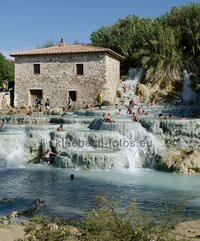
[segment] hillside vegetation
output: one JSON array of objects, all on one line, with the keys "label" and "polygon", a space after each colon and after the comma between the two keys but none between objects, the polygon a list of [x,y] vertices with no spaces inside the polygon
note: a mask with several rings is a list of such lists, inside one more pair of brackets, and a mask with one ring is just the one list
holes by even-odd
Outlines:
[{"label": "hillside vegetation", "polygon": [[92,44],[109,48],[123,55],[126,59],[123,64],[123,70],[125,74],[129,67],[144,67],[146,71],[146,76],[144,82],[150,86],[159,85],[161,89],[165,89],[168,93],[172,93],[175,95],[177,90],[181,89],[182,79],[182,73],[184,68],[186,68],[191,72],[192,80],[192,86],[195,91],[200,92],[200,8],[200,4],[192,3],[179,7],[172,7],[170,12],[157,18],[142,18],[132,15],[117,21],[113,26],[104,26],[91,34],[91,40]]},{"label": "hillside vegetation", "polygon": [[12,81],[14,81],[14,62],[10,60],[6,59],[6,57],[0,53],[0,87],[2,86],[2,82],[5,80]]}]

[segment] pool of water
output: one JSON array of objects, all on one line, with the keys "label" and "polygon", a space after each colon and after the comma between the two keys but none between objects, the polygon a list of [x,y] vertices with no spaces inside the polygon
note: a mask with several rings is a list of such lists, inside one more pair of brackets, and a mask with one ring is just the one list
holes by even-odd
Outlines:
[{"label": "pool of water", "polygon": [[[12,198],[10,202],[4,204],[0,204],[0,216],[4,215],[13,210],[23,210],[31,206],[35,199],[39,198],[45,201],[46,206],[39,214],[47,216],[56,216],[64,218],[79,218],[84,212],[92,207],[95,196],[104,194],[115,197],[121,201],[122,207],[126,207],[133,197],[141,209],[155,213],[161,213],[165,212],[167,208],[172,208],[178,205],[184,201],[188,200],[187,207],[176,215],[183,214],[185,218],[200,218],[200,176],[186,176],[159,172],[148,169],[137,169],[134,171],[112,172],[114,171],[86,171],[62,169],[39,165],[31,165],[31,166],[9,169],[0,169],[0,197],[7,197]],[[75,179],[71,182],[70,177],[70,173],[74,173]]]}]

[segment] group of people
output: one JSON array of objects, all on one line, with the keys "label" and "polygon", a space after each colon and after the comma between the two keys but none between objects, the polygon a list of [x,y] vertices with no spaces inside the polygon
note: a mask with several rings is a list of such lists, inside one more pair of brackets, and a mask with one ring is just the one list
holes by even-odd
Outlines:
[{"label": "group of people", "polygon": [[[31,116],[33,114],[33,110],[34,108],[34,111],[41,112],[42,112],[43,106],[42,99],[40,98],[36,98],[36,99],[33,105],[33,108],[30,106],[28,108],[27,115]],[[49,98],[47,98],[44,105],[46,113],[47,112],[51,111],[50,110],[50,102]]]},{"label": "group of people", "polygon": [[[139,120],[138,114],[139,115],[148,115],[148,111],[147,113],[143,108],[143,106],[138,107],[136,111],[137,112],[133,112],[133,108],[137,106],[137,102],[133,99],[131,99],[129,103],[129,105],[127,109],[127,114],[132,115],[132,118],[135,123],[135,121],[138,122]],[[153,101],[152,105],[154,103]]]},{"label": "group of people", "polygon": [[[34,105],[34,107],[38,108],[37,109],[37,111],[41,112],[42,110],[43,105],[42,100],[43,99],[39,97],[37,98],[36,99]],[[44,104],[45,110],[48,111],[50,110],[50,102],[49,98],[47,98]]]}]

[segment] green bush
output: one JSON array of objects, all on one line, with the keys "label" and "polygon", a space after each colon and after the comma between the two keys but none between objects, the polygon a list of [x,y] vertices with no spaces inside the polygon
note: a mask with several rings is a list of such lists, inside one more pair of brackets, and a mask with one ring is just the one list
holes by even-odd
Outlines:
[{"label": "green bush", "polygon": [[86,213],[83,219],[75,223],[71,223],[60,220],[51,220],[49,221],[43,218],[38,218],[31,221],[25,229],[26,235],[23,241],[68,241],[72,240],[74,241],[78,240],[83,241],[176,241],[176,238],[170,233],[177,221],[173,222],[171,221],[175,219],[168,215],[161,221],[159,223],[155,222],[151,215],[145,213],[140,211],[133,200],[130,205],[126,210],[122,210],[116,202],[110,202],[106,197],[98,197],[96,200],[97,207]]}]

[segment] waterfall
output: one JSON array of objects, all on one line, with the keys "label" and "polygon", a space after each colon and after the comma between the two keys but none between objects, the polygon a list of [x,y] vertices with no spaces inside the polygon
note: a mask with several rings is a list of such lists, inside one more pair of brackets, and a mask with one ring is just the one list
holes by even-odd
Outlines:
[{"label": "waterfall", "polygon": [[46,150],[50,148],[50,139],[49,132],[44,125],[44,130],[38,130],[38,128],[33,128],[30,126],[12,126],[6,125],[3,130],[0,134],[0,168],[6,168],[19,167],[25,165],[26,163],[39,157],[41,149]]},{"label": "waterfall", "polygon": [[120,134],[120,138],[116,139],[111,139],[112,146],[118,147],[120,153],[124,155],[128,162],[128,166],[123,167],[125,168],[132,169],[146,167],[153,167],[154,163],[155,157],[165,151],[165,145],[163,141],[151,133],[147,131],[144,127],[142,127],[140,123],[136,122],[117,123],[111,124],[112,123],[107,124],[96,118],[90,125],[90,129],[95,130],[102,130],[111,132],[116,132]]},{"label": "waterfall", "polygon": [[154,168],[154,161],[157,154],[158,156],[161,152],[165,151],[165,146],[164,142],[155,137],[152,133],[149,132],[138,123],[134,123],[136,124],[123,136],[123,141],[124,139],[125,143],[129,143],[128,147],[124,146],[121,148],[121,152],[127,157],[129,164],[129,169],[133,170],[133,169],[137,168],[148,167]]},{"label": "waterfall", "polygon": [[191,81],[190,74],[188,70],[184,69],[183,74],[183,87],[181,95],[182,95],[183,100],[187,102],[194,101],[196,100],[197,96],[195,92],[193,91],[192,90],[190,86],[191,86]]},{"label": "waterfall", "polygon": [[[144,76],[145,72],[143,68],[130,68],[129,71],[127,79],[124,81],[122,83],[121,87],[119,89],[123,96],[123,97],[128,99],[128,100],[132,99],[136,100],[137,99],[136,90],[137,84],[141,81]],[[124,92],[124,86],[128,87],[126,92]]]},{"label": "waterfall", "polygon": [[131,68],[129,69],[128,78],[138,82],[140,82],[144,76],[145,72],[143,68]]},{"label": "waterfall", "polygon": [[24,164],[26,160],[25,151],[24,147],[25,147],[26,138],[24,134],[22,133],[0,133],[0,168],[8,168],[18,166],[20,166]]}]

